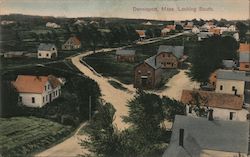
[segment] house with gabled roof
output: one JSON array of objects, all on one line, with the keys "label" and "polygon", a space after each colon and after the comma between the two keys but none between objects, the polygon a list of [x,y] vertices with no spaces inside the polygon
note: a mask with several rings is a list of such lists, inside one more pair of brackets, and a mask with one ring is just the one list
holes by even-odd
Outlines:
[{"label": "house with gabled roof", "polygon": [[134,67],[134,87],[137,88],[150,89],[154,88],[160,83],[161,79],[161,73],[162,71],[161,66],[156,64],[156,57],[155,55],[147,59],[143,62],[139,64]]},{"label": "house with gabled roof", "polygon": [[61,86],[62,84],[59,79],[52,75],[44,76],[23,75],[18,75],[18,76],[15,81],[11,82],[16,89],[19,94],[19,102],[20,102],[24,105],[30,107],[41,107],[51,102],[57,98],[61,95]]},{"label": "house with gabled roof", "polygon": [[122,50],[117,50],[116,53],[116,58],[118,62],[134,62],[135,60],[135,50],[130,50],[120,49]]},{"label": "house with gabled roof", "polygon": [[213,111],[213,115],[214,119],[223,120],[247,121],[248,115],[249,115],[249,111],[243,108],[243,103],[244,99],[243,95],[238,95],[221,93],[217,93],[213,91],[192,90],[183,90],[182,93],[181,100],[185,105],[186,103],[186,111],[187,115],[192,116],[197,116],[196,114],[196,110],[197,106],[195,106],[198,101],[200,106],[200,107],[204,108],[207,113],[211,110]]},{"label": "house with gabled roof", "polygon": [[156,56],[156,63],[157,65],[161,65],[161,68],[178,68],[180,64],[180,62],[184,55],[184,46],[176,46],[164,45],[160,45]]},{"label": "house with gabled roof", "polygon": [[78,38],[74,36],[75,37],[70,37],[62,46],[62,50],[76,50],[81,48],[81,43],[79,39]]},{"label": "house with gabled roof", "polygon": [[136,31],[139,36],[140,40],[142,40],[146,39],[146,30],[136,30]]},{"label": "house with gabled roof", "polygon": [[211,115],[210,121],[206,118],[200,118],[188,116],[176,115],[174,123],[172,128],[172,132],[171,136],[170,143],[167,148],[162,157],[247,157],[249,154],[249,122],[230,121],[218,120],[213,120]]},{"label": "house with gabled roof", "polygon": [[53,44],[51,44],[41,43],[38,48],[38,50],[37,54],[38,58],[54,59],[55,58],[58,56],[57,51],[57,49],[55,45]]}]

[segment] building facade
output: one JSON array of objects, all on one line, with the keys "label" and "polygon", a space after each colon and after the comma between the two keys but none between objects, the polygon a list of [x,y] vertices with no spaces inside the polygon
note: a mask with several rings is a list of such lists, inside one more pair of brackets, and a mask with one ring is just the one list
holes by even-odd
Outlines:
[{"label": "building facade", "polygon": [[135,50],[117,50],[116,53],[116,60],[119,62],[134,62],[135,60]]},{"label": "building facade", "polygon": [[49,44],[41,43],[38,48],[37,56],[40,60],[42,58],[51,59],[55,59],[58,55],[56,46],[53,44]]},{"label": "building facade", "polygon": [[79,39],[75,37],[70,37],[62,46],[62,50],[76,50],[81,48],[81,43]]}]

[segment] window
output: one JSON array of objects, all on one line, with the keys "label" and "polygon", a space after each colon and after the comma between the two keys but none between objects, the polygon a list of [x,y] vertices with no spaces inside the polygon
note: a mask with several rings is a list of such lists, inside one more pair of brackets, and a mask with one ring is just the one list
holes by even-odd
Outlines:
[{"label": "window", "polygon": [[48,91],[50,89],[50,85],[48,85]]},{"label": "window", "polygon": [[138,70],[138,74],[141,74],[141,70]]},{"label": "window", "polygon": [[165,56],[165,54],[162,54],[163,59]]},{"label": "window", "polygon": [[230,117],[229,118],[230,120],[234,120],[235,118],[235,114],[237,113],[233,112],[230,112]]},{"label": "window", "polygon": [[146,73],[151,74],[151,72],[149,71]]},{"label": "window", "polygon": [[44,87],[46,92],[46,89],[47,91],[46,85]]},{"label": "window", "polygon": [[19,96],[19,101],[22,102],[22,96]]},{"label": "window", "polygon": [[41,56],[41,53],[39,53],[39,56]]},{"label": "window", "polygon": [[193,107],[189,106],[189,113],[192,113],[192,108]]},{"label": "window", "polygon": [[223,90],[223,86],[221,84],[220,86],[220,90]]},{"label": "window", "polygon": [[46,103],[48,100],[48,95],[46,95]]},{"label": "window", "polygon": [[249,68],[249,65],[245,65],[245,68]]},{"label": "window", "polygon": [[235,91],[235,86],[232,86],[232,91]]},{"label": "window", "polygon": [[43,104],[45,99],[43,95]]},{"label": "window", "polygon": [[32,103],[35,103],[35,97],[32,97]]},{"label": "window", "polygon": [[48,57],[49,55],[47,52],[46,56]]}]

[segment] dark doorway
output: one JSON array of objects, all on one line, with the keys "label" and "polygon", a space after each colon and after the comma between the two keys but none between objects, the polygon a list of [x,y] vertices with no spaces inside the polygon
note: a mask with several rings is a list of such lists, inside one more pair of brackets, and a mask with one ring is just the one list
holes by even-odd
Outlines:
[{"label": "dark doorway", "polygon": [[147,79],[149,78],[145,77],[141,77],[141,85],[144,87],[148,86],[147,85]]},{"label": "dark doorway", "polygon": [[52,102],[52,94],[49,94],[49,102]]}]

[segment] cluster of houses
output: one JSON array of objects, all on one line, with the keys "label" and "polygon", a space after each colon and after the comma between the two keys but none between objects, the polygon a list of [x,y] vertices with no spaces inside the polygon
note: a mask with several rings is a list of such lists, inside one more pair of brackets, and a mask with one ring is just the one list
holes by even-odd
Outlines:
[{"label": "cluster of houses", "polygon": [[152,89],[158,86],[160,83],[162,79],[162,73],[167,69],[171,69],[180,67],[182,62],[184,62],[187,57],[187,56],[184,55],[184,46],[178,46],[160,45],[157,54],[145,60],[141,63],[135,66],[134,69],[134,87],[137,88],[148,89]]},{"label": "cluster of houses", "polygon": [[[250,122],[249,124],[250,116],[250,70],[249,66],[250,62],[250,44],[240,44],[239,55],[239,67],[235,61],[227,60],[223,61],[224,69],[219,69],[211,75],[210,82],[214,88],[214,91],[194,90],[183,90],[181,100],[186,106],[186,112],[187,116],[176,116],[172,129],[173,133],[172,134],[170,144],[168,148],[164,153],[163,157],[191,157],[195,156],[204,157],[222,156],[233,157],[245,157],[250,156]],[[206,112],[206,117],[199,117],[197,113],[202,110]],[[201,104],[198,107],[197,104]]]}]

